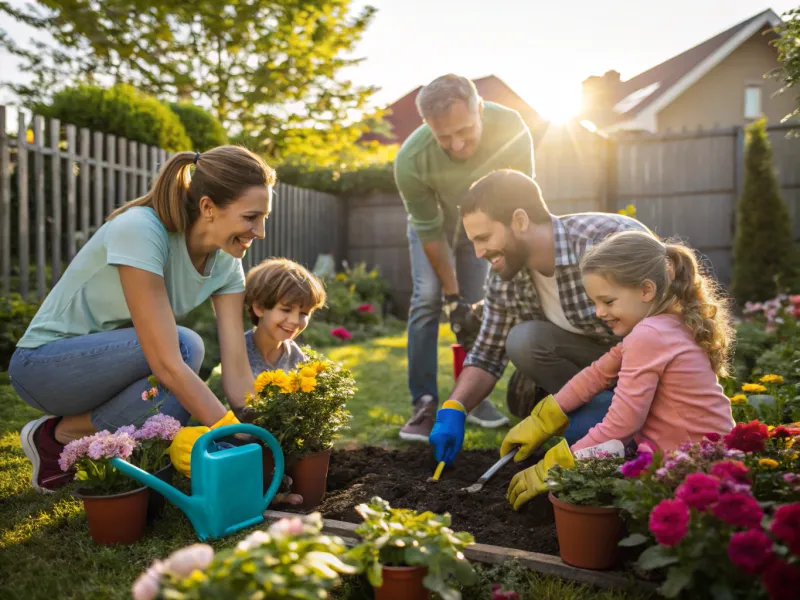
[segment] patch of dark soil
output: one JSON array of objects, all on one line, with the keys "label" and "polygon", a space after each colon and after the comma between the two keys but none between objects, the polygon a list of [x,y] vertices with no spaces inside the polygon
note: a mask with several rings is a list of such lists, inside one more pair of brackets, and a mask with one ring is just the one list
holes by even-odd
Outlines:
[{"label": "patch of dark soil", "polygon": [[481,543],[557,555],[558,550],[552,506],[544,493],[515,512],[505,498],[508,485],[515,472],[534,464],[536,459],[506,465],[478,493],[468,494],[459,490],[473,484],[499,457],[498,450],[462,451],[452,466],[445,468],[438,482],[427,482],[436,466],[430,447],[426,445],[410,450],[390,450],[374,447],[337,451],[332,454],[328,477],[327,493],[321,505],[316,508],[326,518],[358,523],[362,520],[354,509],[358,504],[369,501],[372,496],[380,496],[394,507],[451,514],[454,531],[468,531]]}]

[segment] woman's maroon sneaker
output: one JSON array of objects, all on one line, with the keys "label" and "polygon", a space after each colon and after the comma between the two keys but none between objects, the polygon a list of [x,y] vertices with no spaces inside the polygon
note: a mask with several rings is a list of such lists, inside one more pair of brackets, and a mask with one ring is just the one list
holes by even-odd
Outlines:
[{"label": "woman's maroon sneaker", "polygon": [[75,474],[74,470],[67,472],[62,471],[58,463],[59,458],[64,446],[55,439],[55,428],[61,417],[46,415],[25,425],[20,434],[21,445],[26,455],[33,465],[32,486],[40,493],[52,493],[57,489],[71,482]]}]

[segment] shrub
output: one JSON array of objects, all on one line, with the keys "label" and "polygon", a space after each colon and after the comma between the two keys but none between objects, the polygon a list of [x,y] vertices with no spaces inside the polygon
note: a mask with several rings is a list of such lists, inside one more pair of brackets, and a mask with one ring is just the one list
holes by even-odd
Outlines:
[{"label": "shrub", "polygon": [[168,106],[178,116],[186,132],[192,143],[192,149],[199,152],[203,152],[219,146],[228,144],[228,136],[222,125],[217,118],[202,108],[189,103],[173,103]]},{"label": "shrub", "polygon": [[88,128],[93,131],[112,134],[174,152],[191,150],[192,143],[187,135],[179,117],[157,99],[128,85],[120,84],[107,89],[90,85],[80,85],[68,88],[55,94],[50,105],[41,104],[34,107],[34,111],[46,117],[60,119],[62,123]]},{"label": "shrub", "polygon": [[39,302],[27,302],[18,294],[14,294],[0,296],[0,370],[7,370],[9,362],[19,340],[23,336],[39,307]]},{"label": "shrub", "polygon": [[747,127],[744,183],[743,191],[736,208],[736,228],[733,253],[734,259],[731,292],[736,301],[743,305],[746,301],[761,301],[775,296],[780,284],[793,280],[793,246],[790,217],[787,206],[780,194],[779,187],[772,165],[772,151],[767,137],[765,123],[763,119]]}]

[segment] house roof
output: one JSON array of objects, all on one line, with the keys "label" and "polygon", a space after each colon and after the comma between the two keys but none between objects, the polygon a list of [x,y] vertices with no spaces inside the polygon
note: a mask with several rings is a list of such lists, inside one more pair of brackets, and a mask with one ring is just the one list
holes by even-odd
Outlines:
[{"label": "house roof", "polygon": [[[400,144],[423,123],[415,103],[416,97],[423,86],[419,86],[390,105],[384,120],[390,127],[394,137],[390,138],[376,133],[369,133],[362,137],[364,141],[376,140],[385,144]],[[532,129],[540,123],[541,119],[538,113],[531,107],[504,82],[494,75],[472,80],[483,100],[494,102],[518,111],[523,119]]]},{"label": "house roof", "polygon": [[769,27],[776,27],[783,22],[773,10],[768,9],[685,51],[618,85],[614,97],[615,124],[607,129],[642,129],[655,130],[655,115],[673,101],[751,37]]}]

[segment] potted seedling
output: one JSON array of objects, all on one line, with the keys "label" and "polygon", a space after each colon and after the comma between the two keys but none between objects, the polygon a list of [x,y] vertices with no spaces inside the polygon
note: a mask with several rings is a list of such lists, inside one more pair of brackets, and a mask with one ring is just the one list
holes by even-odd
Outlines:
[{"label": "potted seedling", "polygon": [[550,492],[548,497],[553,504],[560,556],[564,562],[577,567],[592,569],[610,569],[618,562],[618,543],[623,534],[624,526],[619,514],[619,509],[613,506],[615,483],[623,477],[620,468],[623,463],[623,458],[599,456],[576,461],[573,467],[565,469],[559,466],[553,467],[549,472],[546,484]]},{"label": "potted seedling", "polygon": [[345,544],[340,538],[321,534],[322,518],[318,512],[301,518],[297,517],[278,521],[265,530],[254,531],[234,547],[215,553],[211,545],[195,544],[174,552],[164,560],[157,560],[133,583],[132,594],[134,600],[154,600],[158,598],[259,598],[277,600],[312,598],[323,600],[329,598],[329,591],[339,583],[341,574],[358,574],[358,566],[349,562]]},{"label": "potted seedling", "polygon": [[[287,372],[280,370],[263,372],[255,380],[255,393],[248,396],[248,421],[267,430],[276,437],[286,457],[287,473],[292,480],[292,492],[303,497],[301,508],[311,509],[321,502],[325,492],[331,449],[341,430],[351,417],[345,406],[356,390],[351,373],[340,364],[326,359],[308,348],[303,350],[310,359],[299,364],[295,370]],[[265,475],[271,474],[272,466],[265,459]]]},{"label": "potted seedling", "polygon": [[373,497],[369,503],[359,505],[356,509],[365,521],[355,530],[363,541],[352,550],[352,555],[361,563],[375,592],[375,600],[421,600],[430,598],[431,592],[435,592],[444,600],[460,600],[461,595],[448,581],[451,577],[463,584],[471,584],[475,578],[474,570],[463,554],[463,550],[474,541],[473,536],[465,532],[453,532],[450,528],[450,516],[427,512],[420,513],[411,510],[390,508],[389,503],[378,497]]}]

